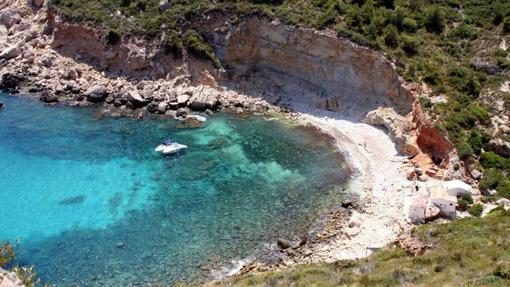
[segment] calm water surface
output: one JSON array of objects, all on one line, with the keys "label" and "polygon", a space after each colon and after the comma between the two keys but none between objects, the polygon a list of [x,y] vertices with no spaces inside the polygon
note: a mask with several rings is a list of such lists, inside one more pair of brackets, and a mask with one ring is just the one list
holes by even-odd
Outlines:
[{"label": "calm water surface", "polygon": [[[33,265],[44,281],[60,286],[167,286],[175,282],[205,279],[207,267],[217,267],[234,260],[253,255],[263,244],[275,241],[277,237],[301,234],[320,213],[339,201],[339,187],[348,176],[340,155],[314,132],[258,117],[241,118],[230,114],[212,116],[202,128],[188,128],[174,121],[155,118],[139,120],[124,118],[118,119],[97,117],[98,108],[47,107],[33,99],[12,97],[1,93],[0,100],[8,106],[0,112],[0,240],[18,241],[19,263]],[[170,137],[190,147],[178,156],[163,157],[152,151],[160,141]]]}]

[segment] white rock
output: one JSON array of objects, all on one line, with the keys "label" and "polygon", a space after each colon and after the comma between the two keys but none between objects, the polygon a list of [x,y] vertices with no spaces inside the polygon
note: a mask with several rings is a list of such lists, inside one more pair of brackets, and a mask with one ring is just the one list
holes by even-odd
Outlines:
[{"label": "white rock", "polygon": [[448,193],[449,194],[453,196],[457,196],[459,194],[471,194],[472,187],[468,184],[460,180],[454,180],[450,181],[444,181],[442,184]]},{"label": "white rock", "polygon": [[426,192],[420,192],[412,198],[412,201],[409,207],[408,213],[408,217],[412,223],[417,224],[421,224],[426,222],[425,219],[425,212],[427,204],[427,196]]},{"label": "white rock", "polygon": [[164,12],[164,11],[168,10],[171,6],[171,5],[168,0],[163,0],[159,2],[159,7],[160,11]]},{"label": "white rock", "polygon": [[177,102],[178,106],[185,106],[187,103],[190,97],[188,94],[181,94],[177,96]]},{"label": "white rock", "polygon": [[168,106],[167,102],[160,102],[157,107],[157,111],[162,114],[166,112]]},{"label": "white rock", "polygon": [[451,195],[445,190],[439,187],[429,187],[430,196],[429,200],[436,206],[441,210],[440,215],[446,218],[453,219],[456,217],[456,213],[457,197]]},{"label": "white rock", "polygon": [[435,219],[440,215],[441,211],[435,204],[430,201],[428,201],[425,210],[425,219],[426,221],[430,221]]}]

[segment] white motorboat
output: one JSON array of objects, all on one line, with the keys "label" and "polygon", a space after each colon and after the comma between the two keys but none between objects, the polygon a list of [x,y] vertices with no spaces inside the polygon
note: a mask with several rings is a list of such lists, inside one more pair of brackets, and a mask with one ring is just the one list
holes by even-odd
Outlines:
[{"label": "white motorboat", "polygon": [[155,149],[156,152],[159,152],[163,154],[173,154],[178,152],[187,148],[187,146],[182,144],[180,144],[171,140],[165,140],[158,146]]}]

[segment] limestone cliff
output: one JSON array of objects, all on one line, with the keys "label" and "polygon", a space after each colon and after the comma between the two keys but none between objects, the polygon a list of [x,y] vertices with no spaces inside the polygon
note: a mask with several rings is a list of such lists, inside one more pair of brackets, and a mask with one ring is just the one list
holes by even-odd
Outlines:
[{"label": "limestone cliff", "polygon": [[[298,28],[254,17],[240,24],[226,36],[226,41],[222,55],[225,63],[237,63],[254,65],[294,77],[311,84],[316,87],[317,96],[327,98],[333,107],[341,111],[344,107],[355,106],[358,112],[367,112],[380,107],[393,107],[401,115],[406,115],[411,111],[414,98],[409,91],[402,88],[402,82],[390,62],[380,54],[368,48],[359,46],[348,40],[327,32],[322,32],[311,29]],[[322,102],[325,108],[326,100]]]}]

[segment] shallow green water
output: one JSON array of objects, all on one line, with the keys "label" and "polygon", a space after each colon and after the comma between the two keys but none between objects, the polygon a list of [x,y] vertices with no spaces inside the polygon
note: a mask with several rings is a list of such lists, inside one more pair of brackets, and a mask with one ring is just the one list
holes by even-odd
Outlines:
[{"label": "shallow green water", "polygon": [[[230,114],[219,114],[213,117],[201,128],[190,129],[172,120],[148,118],[142,120],[105,118],[97,117],[97,108],[48,107],[32,99],[12,97],[3,94],[0,98],[7,106],[0,114],[0,240],[18,240],[19,262],[35,266],[42,278],[59,286],[130,286],[143,285],[164,286],[179,281],[187,281],[208,278],[208,267],[217,268],[234,260],[253,255],[265,243],[273,242],[279,237],[302,233],[322,211],[339,202],[337,186],[343,184],[348,176],[341,157],[324,138],[310,130],[256,117],[241,118]],[[176,156],[163,157],[152,151],[160,141],[169,137],[190,147],[184,152]]]}]

